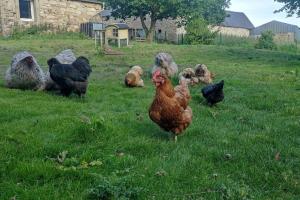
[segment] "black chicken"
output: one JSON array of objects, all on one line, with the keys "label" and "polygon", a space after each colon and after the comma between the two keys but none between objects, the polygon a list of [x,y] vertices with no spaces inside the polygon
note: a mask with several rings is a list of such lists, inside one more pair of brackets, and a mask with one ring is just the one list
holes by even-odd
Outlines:
[{"label": "black chicken", "polygon": [[224,84],[224,80],[222,80],[222,81],[216,84],[209,85],[202,89],[202,93],[204,97],[211,106],[212,106],[224,100],[224,94],[223,90]]},{"label": "black chicken", "polygon": [[48,60],[49,69],[51,80],[52,78],[54,82],[60,86],[60,90],[63,95],[68,96],[73,92],[80,96],[82,96],[86,94],[86,92],[88,84],[88,78],[90,74],[92,71],[88,59],[84,57],[79,57],[71,64],[62,64],[55,58]]}]

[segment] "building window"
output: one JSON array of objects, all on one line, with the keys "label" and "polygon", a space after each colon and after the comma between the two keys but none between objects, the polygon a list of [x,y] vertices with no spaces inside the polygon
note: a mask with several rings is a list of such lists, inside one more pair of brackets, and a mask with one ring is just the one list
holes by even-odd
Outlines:
[{"label": "building window", "polygon": [[119,33],[118,35],[118,29],[113,29],[113,35],[114,37],[118,37]]},{"label": "building window", "polygon": [[142,29],[136,29],[136,38],[138,38],[142,39],[146,38],[146,35],[144,30]]},{"label": "building window", "polygon": [[34,7],[33,3],[34,4],[33,0],[19,0],[20,16],[21,19],[27,21],[25,20],[30,21],[34,19]]}]

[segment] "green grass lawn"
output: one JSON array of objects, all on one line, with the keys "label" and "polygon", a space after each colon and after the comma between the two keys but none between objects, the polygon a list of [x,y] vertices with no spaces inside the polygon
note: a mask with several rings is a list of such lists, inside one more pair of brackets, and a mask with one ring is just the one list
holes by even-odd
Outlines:
[{"label": "green grass lawn", "polygon": [[[92,40],[73,38],[50,39],[34,38],[22,40],[0,40],[0,199],[6,200],[15,197],[20,200],[45,199],[91,199],[112,193],[119,195],[116,199],[128,197],[139,199],[268,199],[300,199],[300,55],[278,52],[217,46],[180,46],[136,43],[130,48],[123,48],[125,56],[105,56],[98,53],[94,48]],[[217,106],[212,108],[206,106],[200,92],[201,86],[191,87],[192,97],[191,105],[194,115],[193,122],[176,144],[169,140],[169,136],[148,118],[148,109],[153,99],[155,90],[147,73],[144,78],[146,84],[145,88],[129,89],[124,87],[123,81],[124,75],[132,65],[140,65],[148,72],[153,64],[155,54],[163,51],[171,53],[180,68],[193,67],[198,63],[205,63],[216,75],[216,81],[225,80],[225,101]],[[80,99],[75,96],[68,98],[44,92],[12,90],[4,88],[4,75],[12,56],[19,51],[28,50],[37,58],[41,66],[46,69],[46,60],[54,56],[60,51],[70,47],[78,56],[83,55],[89,58],[93,67],[89,90],[86,99]]]}]

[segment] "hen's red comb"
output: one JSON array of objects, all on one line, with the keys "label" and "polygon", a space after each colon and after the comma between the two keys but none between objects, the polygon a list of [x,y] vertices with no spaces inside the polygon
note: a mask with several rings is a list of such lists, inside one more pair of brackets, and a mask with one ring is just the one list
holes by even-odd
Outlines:
[{"label": "hen's red comb", "polygon": [[153,75],[153,77],[156,77],[160,75],[161,74],[160,70],[156,70]]}]

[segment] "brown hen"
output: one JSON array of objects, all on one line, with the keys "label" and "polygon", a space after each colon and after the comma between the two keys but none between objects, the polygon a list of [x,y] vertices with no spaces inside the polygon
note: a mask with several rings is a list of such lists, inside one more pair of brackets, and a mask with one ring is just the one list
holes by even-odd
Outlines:
[{"label": "brown hen", "polygon": [[181,134],[188,127],[192,121],[192,109],[188,106],[190,99],[190,93],[186,82],[182,81],[179,85],[174,88],[171,82],[167,77],[167,76],[161,73],[158,69],[153,75],[152,79],[156,87],[156,94],[152,104],[149,110],[149,115],[152,121],[159,125],[163,130],[173,133],[175,141],[177,141],[177,136]]}]

